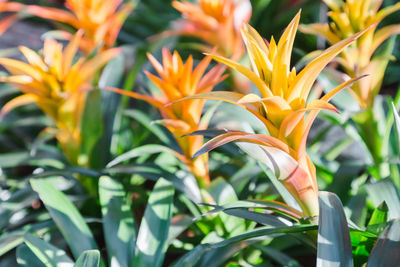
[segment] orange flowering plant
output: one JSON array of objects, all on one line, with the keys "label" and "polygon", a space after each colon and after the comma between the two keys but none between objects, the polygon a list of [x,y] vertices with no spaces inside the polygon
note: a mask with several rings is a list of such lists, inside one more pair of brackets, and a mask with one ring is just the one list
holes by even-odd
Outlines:
[{"label": "orange flowering plant", "polygon": [[239,59],[245,52],[240,33],[240,27],[245,23],[249,22],[251,15],[251,6],[250,1],[246,0],[239,1],[227,0],[198,0],[196,4],[188,1],[181,2],[177,1],[172,2],[173,7],[182,13],[183,19],[178,24],[179,29],[174,33],[181,35],[187,35],[197,37],[207,44],[202,50],[209,53],[214,47],[218,48],[218,53],[227,57],[232,57]]},{"label": "orange flowering plant", "polygon": [[[216,47],[217,53],[223,56],[231,58],[235,60],[241,59],[245,52],[245,50],[240,32],[240,27],[249,22],[252,12],[251,4],[249,0],[241,0],[237,1],[231,0],[199,0],[194,3],[187,1],[173,1],[171,5],[181,13],[183,18],[176,23],[177,29],[165,32],[163,35],[180,35],[196,37],[205,43],[196,46],[203,52],[209,52]],[[248,92],[250,89],[250,83],[232,71],[230,77],[232,78],[234,89],[243,92]]]},{"label": "orange flowering plant", "polygon": [[295,68],[290,69],[290,63],[292,48],[300,17],[300,11],[284,31],[278,43],[272,37],[269,43],[262,39],[255,29],[247,25],[242,28],[242,33],[252,65],[252,70],[222,56],[210,55],[216,60],[239,71],[255,84],[259,90],[261,95],[249,94],[245,95],[227,91],[204,93],[182,99],[216,99],[236,104],[248,110],[263,122],[270,135],[260,134],[251,134],[239,131],[233,131],[218,136],[209,141],[197,152],[196,156],[200,155],[226,143],[234,141],[246,142],[261,145],[262,149],[268,154],[271,160],[271,166],[278,166],[279,170],[275,172],[279,180],[296,200],[302,209],[304,216],[316,216],[318,212],[318,191],[315,167],[306,152],[306,140],[312,124],[321,109],[338,112],[336,108],[328,102],[336,93],[354,83],[358,78],[351,79],[340,85],[321,98],[307,101],[314,81],[325,66],[346,47],[355,41],[362,33],[355,34],[329,48],[323,52],[298,73]]},{"label": "orange flowering plant", "polygon": [[84,29],[84,35],[81,44],[82,50],[87,54],[91,53],[96,47],[101,51],[107,49],[113,46],[120,30],[124,22],[134,7],[134,3],[123,3],[123,0],[66,0],[66,6],[69,11],[55,8],[32,5],[27,6],[26,11],[27,12],[36,16],[57,21],[68,24],[77,29]]},{"label": "orange flowering plant", "polygon": [[178,158],[187,165],[188,170],[191,171],[198,181],[200,186],[208,184],[210,180],[208,172],[208,160],[207,155],[193,159],[192,158],[195,152],[201,147],[203,140],[203,136],[184,136],[191,132],[206,129],[209,123],[202,119],[202,112],[204,104],[204,100],[193,100],[170,106],[165,105],[186,97],[201,93],[210,92],[214,86],[225,78],[222,74],[225,68],[221,66],[215,66],[206,73],[206,70],[211,60],[211,57],[206,57],[193,69],[193,59],[191,55],[184,64],[181,57],[175,50],[172,55],[165,47],[162,51],[163,63],[159,63],[151,54],[146,54],[159,76],[146,72],[147,77],[160,89],[161,94],[149,96],[114,88],[106,88],[106,89],[146,101],[160,110],[163,120],[160,122],[173,134],[181,149],[181,153],[175,153]]},{"label": "orange flowering plant", "polygon": [[[400,3],[386,7],[380,10],[383,0],[376,1],[366,0],[357,0],[337,1],[325,0],[324,3],[331,9],[327,14],[331,20],[330,24],[323,23],[319,23],[307,25],[301,25],[301,30],[306,33],[322,35],[331,44],[337,43],[358,31],[368,29],[365,34],[356,42],[347,47],[336,60],[340,65],[348,76],[353,77],[367,74],[369,76],[352,86],[352,90],[349,91],[358,103],[362,110],[353,116],[352,118],[358,128],[358,131],[368,150],[374,163],[380,172],[387,172],[386,167],[380,165],[388,157],[387,152],[388,152],[385,133],[380,130],[378,126],[378,121],[385,118],[378,118],[374,108],[375,99],[381,88],[383,77],[389,61],[392,57],[392,51],[394,47],[394,40],[388,41],[385,47],[381,47],[379,51],[377,49],[386,40],[391,36],[400,33],[400,25],[390,25],[377,29],[378,24],[387,16],[400,9]],[[380,174],[384,176],[388,174]]]},{"label": "orange flowering plant", "polygon": [[1,82],[7,82],[18,88],[23,94],[11,100],[2,107],[1,112],[2,117],[11,110],[19,106],[31,103],[38,105],[42,111],[54,121],[56,126],[56,137],[66,156],[72,164],[85,165],[85,162],[80,162],[81,146],[81,138],[82,116],[85,105],[85,100],[88,90],[92,88],[91,82],[94,75],[101,67],[121,51],[117,48],[110,49],[102,52],[90,59],[83,57],[74,62],[74,59],[79,47],[83,32],[79,30],[64,50],[61,43],[51,39],[45,40],[43,48],[42,55],[37,54],[36,52],[24,46],[20,46],[19,49],[28,62],[7,58],[0,58],[0,65],[7,69],[11,75],[7,77],[1,77]]},{"label": "orange flowering plant", "polygon": [[369,28],[369,30],[356,42],[344,49],[336,61],[342,66],[347,74],[352,77],[368,74],[368,77],[353,85],[350,91],[362,109],[372,108],[375,96],[379,93],[385,70],[390,59],[392,48],[387,55],[380,55],[374,56],[376,49],[388,38],[392,35],[400,33],[400,25],[389,25],[377,30],[378,24],[387,16],[400,9],[400,3],[379,10],[383,0],[349,0],[345,1],[341,0],[336,1],[328,0],[323,1],[330,9],[328,15],[331,21],[330,23],[319,23],[307,25],[301,25],[300,30],[306,33],[322,35],[331,44],[337,43],[355,33]]},{"label": "orange flowering plant", "polygon": [[[14,2],[10,2],[6,0],[0,0],[0,13],[7,12],[19,12],[24,9],[24,5],[20,3]],[[14,14],[3,17],[0,21],[0,35],[2,35],[18,18],[18,14]]]}]

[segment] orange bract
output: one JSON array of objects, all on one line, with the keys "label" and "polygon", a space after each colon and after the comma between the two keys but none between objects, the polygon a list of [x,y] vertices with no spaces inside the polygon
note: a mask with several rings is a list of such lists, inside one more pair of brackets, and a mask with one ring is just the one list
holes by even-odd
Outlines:
[{"label": "orange bract", "polygon": [[[0,13],[7,12],[18,12],[22,10],[23,10],[24,6],[23,4],[15,2],[9,2],[6,0],[0,0]],[[18,18],[18,14],[14,14],[2,18],[0,21],[0,35],[4,33]]]},{"label": "orange bract", "polygon": [[102,50],[112,47],[125,20],[133,8],[133,4],[123,4],[123,0],[66,0],[66,6],[70,11],[53,8],[37,6],[33,5],[27,6],[27,12],[43,18],[59,21],[70,25],[77,29],[84,29],[84,36],[81,47],[85,53],[89,53],[99,46],[101,51]]},{"label": "orange bract", "polygon": [[107,88],[110,90],[146,101],[158,108],[163,116],[162,124],[171,131],[181,148],[183,155],[177,155],[187,165],[189,170],[194,174],[203,185],[209,183],[207,160],[207,156],[200,157],[192,160],[192,156],[202,146],[203,136],[183,136],[195,131],[206,129],[208,123],[201,120],[204,101],[200,100],[193,100],[173,105],[166,105],[186,97],[200,93],[210,92],[215,85],[225,78],[221,76],[224,70],[223,66],[217,66],[213,68],[206,73],[206,70],[211,60],[210,56],[205,58],[193,69],[193,59],[191,55],[184,64],[180,56],[175,50],[172,55],[165,47],[162,52],[163,63],[159,63],[150,53],[148,57],[158,74],[158,76],[145,72],[148,77],[161,91],[160,95],[147,96],[114,88]]},{"label": "orange bract", "polygon": [[209,52],[213,47],[217,47],[220,54],[230,57],[232,56],[238,59],[243,55],[244,49],[239,29],[243,24],[248,22],[251,16],[251,3],[247,0],[238,1],[228,0],[199,0],[196,4],[186,1],[183,2],[173,1],[172,6],[182,13],[183,18],[179,23],[180,29],[174,33],[182,35],[188,35],[198,37],[210,46],[203,49]]},{"label": "orange bract", "polygon": [[242,28],[243,37],[251,63],[252,70],[229,59],[219,56],[211,56],[216,60],[227,65],[243,74],[256,85],[260,92],[261,97],[255,94],[244,94],[229,92],[213,92],[200,94],[186,99],[215,99],[230,102],[245,108],[259,118],[265,125],[270,135],[253,135],[240,132],[224,134],[209,141],[203,148],[202,153],[206,152],[224,143],[221,139],[230,138],[229,142],[235,140],[252,143],[267,147],[273,147],[287,156],[274,152],[272,153],[287,160],[277,160],[277,164],[284,169],[291,169],[287,177],[278,177],[280,180],[299,203],[305,215],[316,215],[318,211],[318,189],[316,179],[315,168],[306,153],[306,142],[309,130],[320,109],[337,111],[335,107],[327,101],[339,91],[353,83],[357,79],[352,79],[334,89],[320,99],[312,100],[307,102],[310,91],[315,80],[324,67],[339,53],[347,46],[356,40],[362,33],[356,34],[340,42],[323,52],[298,73],[294,68],[290,69],[290,63],[294,40],[300,17],[300,11],[283,33],[278,43],[272,38],[268,44],[253,28],[247,25]]},{"label": "orange bract", "polygon": [[2,117],[13,108],[30,103],[36,103],[47,115],[53,119],[57,127],[57,138],[69,159],[72,163],[76,163],[79,155],[79,148],[81,140],[81,119],[85,103],[86,91],[91,88],[90,83],[96,71],[100,69],[104,64],[119,53],[120,49],[110,49],[101,53],[90,59],[80,58],[74,63],[73,62],[76,53],[83,33],[79,31],[64,50],[61,43],[59,43],[54,40],[45,40],[43,50],[43,56],[24,46],[18,47],[28,61],[28,63],[12,59],[4,58],[0,58],[0,64],[10,72],[11,76],[5,77],[1,77],[1,82],[7,82],[17,87],[24,94],[9,101],[1,110]]},{"label": "orange bract", "polygon": [[381,56],[373,57],[375,50],[388,38],[392,35],[400,33],[400,25],[390,25],[376,30],[378,24],[387,16],[400,9],[400,3],[379,10],[383,0],[349,0],[345,1],[339,0],[324,0],[331,10],[328,15],[332,21],[328,24],[318,24],[302,25],[301,30],[306,33],[323,35],[329,43],[333,44],[337,43],[355,33],[362,30],[369,29],[363,37],[343,51],[337,61],[342,65],[346,72],[351,77],[355,77],[360,75],[369,74],[368,78],[364,79],[354,86],[351,92],[362,108],[372,107],[375,96],[379,93],[384,73],[388,62],[390,58],[390,54]]}]

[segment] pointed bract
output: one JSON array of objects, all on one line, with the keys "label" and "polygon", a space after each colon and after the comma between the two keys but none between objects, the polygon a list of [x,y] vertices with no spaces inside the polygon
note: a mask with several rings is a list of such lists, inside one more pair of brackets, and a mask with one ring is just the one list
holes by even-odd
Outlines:
[{"label": "pointed bract", "polygon": [[4,58],[0,58],[0,64],[9,71],[10,76],[1,78],[0,82],[7,82],[18,88],[24,94],[15,98],[4,105],[1,111],[1,115],[3,116],[12,109],[25,104],[36,103],[55,123],[58,129],[57,139],[62,147],[66,149],[65,151],[71,163],[77,164],[79,152],[72,148],[79,148],[81,140],[81,123],[87,90],[91,88],[91,84],[93,77],[97,71],[103,67],[108,61],[119,53],[119,49],[110,49],[99,53],[91,59],[81,58],[74,62],[79,46],[79,41],[82,35],[81,31],[78,32],[64,50],[62,50],[62,44],[52,40],[45,40],[43,50],[41,55],[26,47],[21,46],[19,49],[25,57],[28,63],[13,59]]},{"label": "pointed bract", "polygon": [[359,31],[366,31],[365,35],[355,43],[343,50],[338,61],[350,77],[355,77],[367,74],[373,75],[373,82],[366,79],[362,82],[354,84],[353,89],[353,94],[360,107],[364,109],[373,107],[375,97],[379,92],[384,73],[392,51],[386,51],[385,55],[376,55],[381,58],[378,65],[374,55],[377,48],[389,37],[400,33],[400,25],[390,25],[377,30],[377,26],[384,18],[400,9],[400,3],[379,10],[383,1],[361,0],[344,1],[342,0],[323,0],[331,10],[328,14],[332,21],[330,24],[319,24],[301,25],[301,30],[306,33],[322,35],[331,44],[336,44]]}]

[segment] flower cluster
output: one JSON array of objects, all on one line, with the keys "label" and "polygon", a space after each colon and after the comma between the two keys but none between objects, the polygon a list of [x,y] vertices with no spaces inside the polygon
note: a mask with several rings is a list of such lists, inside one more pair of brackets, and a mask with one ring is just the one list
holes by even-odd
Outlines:
[{"label": "flower cluster", "polygon": [[40,17],[57,21],[68,24],[77,29],[84,29],[84,35],[81,44],[82,50],[87,54],[91,53],[96,47],[100,51],[107,49],[113,46],[124,22],[134,7],[131,3],[124,4],[122,0],[66,0],[66,6],[69,11],[54,8],[32,5],[26,6],[26,12]]},{"label": "flower cluster", "polygon": [[193,59],[190,55],[185,64],[176,50],[172,55],[165,47],[162,51],[162,64],[157,61],[151,54],[147,54],[149,59],[159,76],[147,72],[146,75],[161,91],[160,95],[149,96],[114,88],[107,88],[110,90],[146,101],[159,109],[163,118],[161,122],[174,136],[180,146],[182,154],[176,153],[177,157],[186,164],[189,170],[193,173],[201,185],[209,184],[208,165],[207,155],[193,159],[192,158],[196,151],[201,147],[203,140],[203,136],[183,136],[192,132],[206,129],[209,123],[201,119],[204,104],[204,100],[192,100],[174,105],[166,105],[168,104],[177,101],[186,97],[201,93],[210,92],[217,83],[224,79],[223,72],[225,67],[217,66],[205,73],[212,58],[206,57],[193,69]]},{"label": "flower cluster", "polygon": [[238,59],[245,53],[240,34],[240,28],[243,24],[248,22],[251,16],[251,8],[250,1],[244,0],[235,2],[232,0],[198,0],[197,4],[187,1],[183,2],[175,1],[172,4],[175,9],[182,13],[183,19],[178,24],[180,29],[175,32],[180,35],[187,35],[197,37],[209,45],[201,50],[209,52],[216,46],[219,54]]},{"label": "flower cluster", "polygon": [[379,10],[383,0],[349,0],[345,1],[341,0],[324,0],[324,2],[332,10],[327,13],[331,21],[330,23],[320,23],[301,26],[301,30],[306,33],[322,35],[331,44],[335,44],[357,32],[368,29],[364,36],[343,51],[337,61],[344,69],[347,74],[351,77],[368,74],[369,76],[353,86],[353,90],[351,91],[361,108],[367,108],[372,107],[375,96],[379,93],[384,73],[391,55],[391,48],[386,55],[374,56],[376,49],[388,38],[392,35],[400,33],[400,25],[390,25],[377,30],[378,24],[387,16],[400,9],[400,3]]},{"label": "flower cluster", "polygon": [[233,103],[247,109],[263,122],[270,135],[258,134],[250,134],[238,131],[230,132],[218,136],[206,143],[197,155],[204,153],[216,147],[232,141],[248,142],[268,147],[272,147],[285,154],[279,153],[278,165],[280,169],[286,169],[286,175],[278,177],[283,184],[298,202],[306,216],[313,216],[318,214],[318,191],[315,168],[306,152],[306,140],[312,124],[321,109],[336,111],[336,108],[327,101],[338,92],[352,84],[357,78],[352,79],[340,85],[329,93],[319,99],[307,101],[313,84],[322,69],[339,53],[358,38],[364,32],[353,35],[329,48],[323,52],[298,73],[294,68],[290,69],[290,62],[294,39],[298,27],[300,16],[300,11],[283,33],[278,43],[272,38],[268,44],[251,26],[247,25],[242,29],[243,36],[251,62],[252,70],[229,59],[215,55],[211,55],[214,59],[240,72],[255,84],[260,91],[261,97],[255,94],[243,94],[231,92],[210,92],[183,99],[215,99]]},{"label": "flower cluster", "polygon": [[104,51],[90,59],[82,57],[74,62],[74,58],[78,50],[83,32],[79,30],[64,50],[61,43],[51,39],[45,40],[41,56],[34,51],[24,46],[19,47],[20,51],[24,55],[28,62],[26,63],[18,60],[6,58],[0,58],[0,64],[8,70],[11,76],[5,77],[1,77],[1,82],[7,82],[17,87],[23,94],[11,100],[3,106],[1,112],[2,116],[14,108],[23,105],[31,103],[36,103],[41,109],[45,113],[54,121],[57,127],[56,137],[68,158],[73,164],[78,164],[78,160],[80,151],[81,135],[81,122],[87,91],[92,88],[91,82],[94,75],[101,67],[120,52],[120,48],[115,48]]}]

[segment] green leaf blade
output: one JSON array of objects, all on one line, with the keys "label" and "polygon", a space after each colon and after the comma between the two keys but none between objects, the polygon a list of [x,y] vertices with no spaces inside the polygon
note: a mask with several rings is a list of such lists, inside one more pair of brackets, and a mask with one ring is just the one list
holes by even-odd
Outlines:
[{"label": "green leaf blade", "polygon": [[79,257],[84,250],[97,249],[97,245],[89,228],[85,221],[77,209],[67,197],[61,192],[56,189],[54,185],[44,179],[31,179],[30,182],[33,189],[35,191],[39,194],[40,199],[41,199],[70,247],[72,252],[75,257]]},{"label": "green leaf blade", "polygon": [[318,267],[335,266],[344,266],[352,267],[353,265],[352,251],[349,231],[345,215],[341,201],[335,194],[328,192],[320,192],[319,196],[320,212],[319,218],[318,239],[317,264]]},{"label": "green leaf blade", "polygon": [[86,251],[85,251],[80,255],[75,264],[74,267],[99,267],[100,265],[100,252],[97,250],[88,250]]},{"label": "green leaf blade", "polygon": [[400,221],[399,219],[391,221],[379,237],[372,251],[368,262],[366,267],[372,267],[397,266],[400,261]]},{"label": "green leaf blade", "polygon": [[99,185],[99,191],[101,210],[103,217],[103,227],[109,259],[110,265],[115,266],[130,266],[130,263],[133,259],[134,255],[134,242],[136,235],[134,225],[134,220],[129,206],[127,202],[124,189],[121,183],[116,180],[109,177],[104,176],[100,178]]},{"label": "green leaf blade", "polygon": [[142,220],[138,234],[136,246],[136,252],[134,266],[155,266],[153,267],[161,266],[162,264],[167,247],[168,233],[173,204],[174,188],[171,183],[161,177],[156,184],[150,196],[146,207],[144,216]]},{"label": "green leaf blade", "polygon": [[64,251],[54,246],[35,236],[27,232],[24,237],[26,244],[29,248],[42,263],[46,266],[57,266],[61,265],[67,267],[73,267],[73,261],[68,257]]}]

